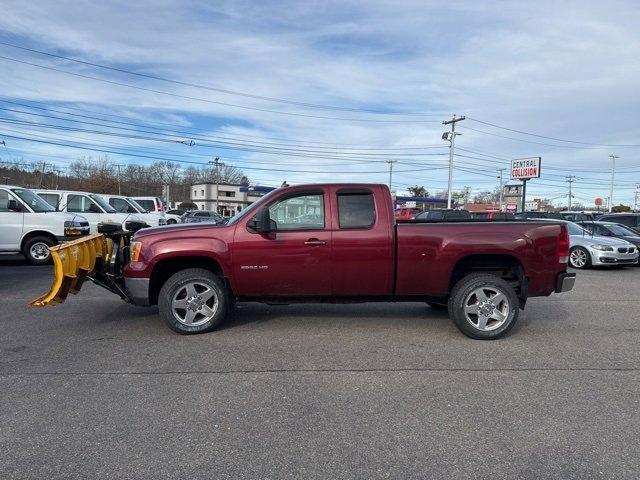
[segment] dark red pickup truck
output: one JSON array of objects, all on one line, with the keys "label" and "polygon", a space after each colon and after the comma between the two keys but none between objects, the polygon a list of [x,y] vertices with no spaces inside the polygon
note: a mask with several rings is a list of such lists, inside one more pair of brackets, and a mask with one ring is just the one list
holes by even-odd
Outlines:
[{"label": "dark red pickup truck", "polygon": [[169,327],[180,333],[198,333],[212,330],[220,324],[235,301],[257,301],[269,303],[316,302],[424,301],[436,308],[448,309],[450,316],[462,332],[473,338],[492,339],[504,335],[515,323],[528,297],[571,290],[576,275],[566,272],[569,246],[568,234],[564,225],[545,222],[486,222],[469,220],[454,222],[396,222],[389,189],[383,185],[361,184],[322,184],[281,188],[270,193],[231,219],[226,225],[184,224],[139,230],[133,237],[122,273],[124,297],[138,305],[158,305],[160,314]]}]

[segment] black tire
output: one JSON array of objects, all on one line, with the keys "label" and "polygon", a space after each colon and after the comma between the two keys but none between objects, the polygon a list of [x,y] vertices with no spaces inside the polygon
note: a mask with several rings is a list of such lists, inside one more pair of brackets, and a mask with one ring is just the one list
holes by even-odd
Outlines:
[{"label": "black tire", "polygon": [[[482,273],[475,273],[464,277],[456,283],[452,290],[448,303],[449,316],[462,333],[471,338],[482,340],[493,340],[502,337],[516,324],[519,314],[519,300],[512,286],[502,279],[494,275]],[[480,315],[470,313],[468,319],[465,307],[473,308],[475,304],[481,304],[480,299],[476,293],[480,288],[489,300],[496,297],[498,292],[502,294],[497,305],[500,308],[492,309],[488,306],[483,311],[491,311],[494,316],[500,314],[504,319],[500,321],[492,318],[485,321],[485,329],[480,328],[481,324]],[[467,303],[475,298],[475,302]],[[476,323],[472,322],[475,316]]]},{"label": "black tire", "polygon": [[172,219],[168,219],[167,222],[167,224],[176,224],[177,222],[176,220],[171,218]]},{"label": "black tire", "polygon": [[[584,248],[579,246],[571,249],[569,257],[569,264],[572,268],[579,269],[586,269],[591,267],[592,261],[590,253]],[[585,256],[586,259],[583,265],[577,262],[577,258],[574,258],[574,254],[578,254],[580,253]]]},{"label": "black tire", "polygon": [[[33,265],[44,265],[51,262],[51,257],[48,248],[56,244],[56,242],[50,238],[45,236],[34,236],[26,241],[23,246],[22,253],[26,257],[27,261]],[[46,256],[42,256],[46,253]]]},{"label": "black tire", "polygon": [[447,303],[443,302],[442,303],[438,302],[430,301],[425,302],[429,305],[429,307],[437,311],[443,311],[443,312],[448,310],[448,306]]},{"label": "black tire", "polygon": [[[160,315],[164,322],[174,331],[183,334],[195,334],[208,332],[219,326],[225,319],[230,306],[230,295],[224,282],[210,270],[192,268],[180,271],[169,278],[162,287],[159,294],[158,305]],[[174,302],[188,301],[189,297],[189,285],[195,286],[191,292],[201,293],[203,297],[210,292],[201,290],[205,287],[211,289],[213,301],[205,300],[194,300],[193,308],[197,307],[197,302],[203,303],[215,312],[209,319],[199,309],[192,320],[192,324],[188,324],[188,315],[193,314],[190,308],[173,308],[179,304]],[[180,297],[184,292],[185,298]],[[213,305],[218,305],[214,310]],[[178,317],[183,317],[181,321]]]}]

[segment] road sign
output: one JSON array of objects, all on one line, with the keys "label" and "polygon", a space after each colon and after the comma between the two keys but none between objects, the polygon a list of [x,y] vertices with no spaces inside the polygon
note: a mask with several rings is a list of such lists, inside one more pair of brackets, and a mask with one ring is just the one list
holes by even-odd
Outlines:
[{"label": "road sign", "polygon": [[520,197],[522,193],[522,185],[520,184],[516,184],[514,185],[505,185],[503,189],[503,195],[506,197]]},{"label": "road sign", "polygon": [[603,199],[599,197],[595,199],[594,204],[599,207],[603,205]]},{"label": "road sign", "polygon": [[532,158],[515,159],[511,161],[511,179],[526,180],[533,178],[540,178],[541,161],[541,157],[530,157]]}]

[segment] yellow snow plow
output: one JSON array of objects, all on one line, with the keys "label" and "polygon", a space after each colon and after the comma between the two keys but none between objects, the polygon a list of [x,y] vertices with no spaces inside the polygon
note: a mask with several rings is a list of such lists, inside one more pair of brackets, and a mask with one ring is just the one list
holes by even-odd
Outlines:
[{"label": "yellow snow plow", "polygon": [[96,267],[101,268],[104,264],[108,264],[113,248],[113,242],[102,234],[97,233],[50,247],[51,257],[53,261],[55,279],[48,293],[31,302],[29,305],[39,307],[44,306],[52,302],[61,303],[65,301],[69,293],[77,294],[86,278],[95,273]]},{"label": "yellow snow plow", "polygon": [[85,280],[89,280],[98,285],[118,295],[126,301],[131,301],[125,287],[122,271],[124,267],[129,261],[129,249],[131,238],[136,231],[149,226],[145,223],[137,221],[128,221],[124,231],[120,224],[103,223],[98,225],[98,233],[93,234],[57,245],[50,248],[51,256],[54,266],[54,281],[48,293],[30,302],[31,306],[40,307],[65,301],[69,293],[74,294],[79,292]]}]

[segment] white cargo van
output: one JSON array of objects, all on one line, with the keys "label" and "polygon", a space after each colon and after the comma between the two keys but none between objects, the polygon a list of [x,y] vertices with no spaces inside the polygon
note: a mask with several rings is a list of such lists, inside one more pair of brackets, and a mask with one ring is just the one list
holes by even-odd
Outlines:
[{"label": "white cargo van", "polygon": [[89,233],[89,224],[86,218],[78,214],[71,214],[58,212],[49,204],[39,197],[31,190],[19,187],[6,185],[0,185],[0,253],[7,254],[21,252],[31,264],[44,264],[50,260],[50,253],[48,247],[55,245],[63,241],[70,240]]},{"label": "white cargo van", "polygon": [[97,223],[116,223],[121,224],[123,229],[125,228],[124,222],[132,220],[135,221],[144,221],[134,213],[119,213],[104,199],[99,195],[86,192],[53,190],[34,189],[37,195],[53,206],[58,211],[73,213],[78,213],[86,218],[89,222],[91,233],[97,233]]},{"label": "white cargo van", "polygon": [[159,226],[166,225],[167,223],[164,212],[157,213],[148,211],[144,208],[132,198],[120,195],[114,195],[100,194],[118,213],[133,213],[151,226]]}]

